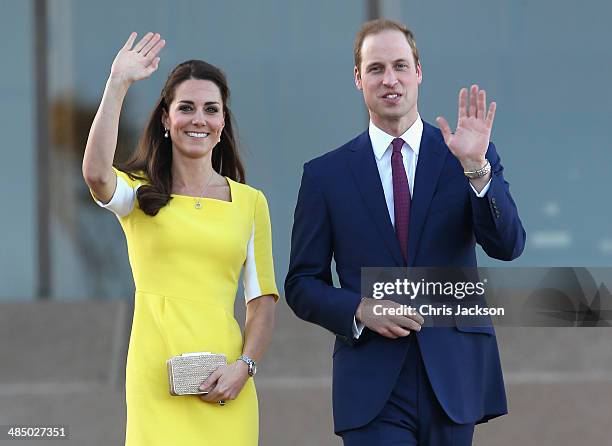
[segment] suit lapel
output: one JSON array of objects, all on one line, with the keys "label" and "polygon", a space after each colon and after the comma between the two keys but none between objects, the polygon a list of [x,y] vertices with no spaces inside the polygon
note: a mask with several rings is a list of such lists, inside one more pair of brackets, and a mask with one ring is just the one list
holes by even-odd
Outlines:
[{"label": "suit lapel", "polygon": [[435,132],[434,128],[425,122],[423,122],[424,126],[416,172],[413,195],[411,205],[408,245],[408,252],[409,266],[414,266],[415,258],[429,207],[448,151],[441,136]]},{"label": "suit lapel", "polygon": [[395,262],[399,267],[404,265],[402,253],[392,224],[391,223],[377,166],[368,132],[366,131],[358,137],[353,145],[350,149],[349,165],[360,193],[364,201],[370,212],[376,227],[392,256]]}]

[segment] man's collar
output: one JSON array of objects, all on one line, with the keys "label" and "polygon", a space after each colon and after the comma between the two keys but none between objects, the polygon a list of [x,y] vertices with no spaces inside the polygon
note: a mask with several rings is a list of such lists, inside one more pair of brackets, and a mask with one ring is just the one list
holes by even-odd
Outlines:
[{"label": "man's collar", "polygon": [[[368,130],[374,153],[377,159],[381,159],[395,137],[388,134],[374,125],[370,119],[369,129]],[[400,136],[412,149],[418,157],[423,131],[423,122],[418,114],[417,118],[410,128],[409,128]]]}]

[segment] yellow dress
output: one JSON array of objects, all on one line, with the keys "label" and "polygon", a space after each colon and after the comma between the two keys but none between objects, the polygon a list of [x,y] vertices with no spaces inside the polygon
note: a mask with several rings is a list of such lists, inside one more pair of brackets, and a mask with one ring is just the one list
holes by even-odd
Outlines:
[{"label": "yellow dress", "polygon": [[204,198],[201,209],[195,209],[195,197],[176,195],[152,218],[139,209],[135,192],[140,182],[131,179],[123,172],[116,170],[118,176],[115,194],[109,203],[99,205],[115,212],[125,233],[135,286],[135,307],[126,370],[126,393],[127,413],[126,446],[182,445],[246,446],[258,444],[258,403],[253,379],[249,379],[237,398],[223,406],[204,402],[197,396],[170,396],[168,386],[166,360],[172,356],[184,353],[206,351],[225,354],[230,364],[242,354],[243,340],[240,328],[234,317],[234,304],[240,273],[244,267],[245,300],[271,294],[278,298],[273,269],[269,212],[265,197],[260,191],[228,179],[231,192],[231,202]]}]

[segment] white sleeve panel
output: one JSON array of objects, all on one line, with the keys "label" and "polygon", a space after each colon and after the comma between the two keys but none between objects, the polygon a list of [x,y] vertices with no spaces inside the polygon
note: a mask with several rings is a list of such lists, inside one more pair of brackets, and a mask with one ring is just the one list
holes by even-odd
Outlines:
[{"label": "white sleeve panel", "polygon": [[257,267],[255,259],[254,241],[255,229],[255,222],[253,222],[252,232],[247,247],[247,253],[244,268],[243,282],[245,298],[245,302],[247,303],[251,300],[262,295],[261,287],[259,281],[257,273]]},{"label": "white sleeve panel", "polygon": [[135,188],[131,187],[123,177],[117,175],[117,184],[113,195],[110,201],[105,204],[94,198],[95,202],[101,207],[111,211],[119,217],[125,217],[133,210],[136,199],[136,191],[140,185]]}]

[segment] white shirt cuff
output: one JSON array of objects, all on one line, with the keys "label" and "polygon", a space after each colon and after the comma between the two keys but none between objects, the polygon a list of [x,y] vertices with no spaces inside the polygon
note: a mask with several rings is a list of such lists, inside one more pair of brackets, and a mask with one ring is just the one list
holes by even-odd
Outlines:
[{"label": "white shirt cuff", "polygon": [[352,331],[354,339],[358,339],[360,336],[365,326],[361,323],[356,321],[356,319],[354,316],[353,321]]},{"label": "white shirt cuff", "polygon": [[481,198],[485,196],[489,189],[491,182],[492,177],[485,186],[480,193],[478,192],[477,191],[470,182],[470,186],[478,198]]}]

